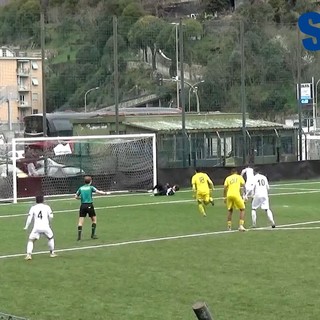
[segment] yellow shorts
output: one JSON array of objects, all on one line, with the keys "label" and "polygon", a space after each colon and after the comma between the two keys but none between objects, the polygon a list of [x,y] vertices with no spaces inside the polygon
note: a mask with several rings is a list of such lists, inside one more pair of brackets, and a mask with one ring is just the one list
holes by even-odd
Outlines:
[{"label": "yellow shorts", "polygon": [[196,195],[196,200],[199,202],[209,203],[210,201],[210,192],[197,192]]},{"label": "yellow shorts", "polygon": [[226,202],[227,208],[228,210],[235,209],[244,210],[245,208],[245,206],[244,201],[240,195],[238,196],[227,196]]}]

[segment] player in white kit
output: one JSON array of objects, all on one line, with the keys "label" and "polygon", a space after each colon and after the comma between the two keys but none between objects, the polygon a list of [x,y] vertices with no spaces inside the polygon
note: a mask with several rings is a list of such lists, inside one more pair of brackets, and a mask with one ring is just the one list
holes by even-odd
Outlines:
[{"label": "player in white kit", "polygon": [[48,240],[48,244],[50,252],[50,257],[56,257],[54,250],[54,237],[53,232],[50,226],[50,222],[53,218],[53,214],[51,209],[49,205],[44,204],[44,197],[42,195],[36,196],[36,204],[31,207],[29,211],[27,220],[25,225],[24,230],[27,230],[33,219],[33,228],[29,236],[27,247],[27,254],[25,260],[32,260],[32,254],[35,241],[39,239],[41,235],[45,235]]},{"label": "player in white kit", "polygon": [[253,196],[254,180],[254,169],[249,166],[248,166],[241,171],[241,176],[245,178],[246,184],[245,182],[245,187],[244,191],[243,198],[245,201],[249,199],[248,198]]},{"label": "player in white kit", "polygon": [[259,173],[257,173],[254,177],[254,187],[253,192],[254,194],[252,204],[252,227],[256,227],[256,222],[257,218],[256,211],[259,207],[260,208],[265,211],[269,220],[271,224],[272,228],[275,228],[275,224],[273,214],[269,206],[269,194],[268,196],[269,185],[267,177]]}]

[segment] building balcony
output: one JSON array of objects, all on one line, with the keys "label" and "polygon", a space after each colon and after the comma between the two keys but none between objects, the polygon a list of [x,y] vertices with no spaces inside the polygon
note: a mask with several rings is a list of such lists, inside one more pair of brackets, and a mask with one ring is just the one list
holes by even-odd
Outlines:
[{"label": "building balcony", "polygon": [[28,68],[18,68],[16,71],[18,76],[24,77],[28,77],[30,74],[30,69]]},{"label": "building balcony", "polygon": [[30,87],[29,86],[19,85],[18,86],[18,91],[21,92],[26,92],[30,91]]},{"label": "building balcony", "polygon": [[31,104],[29,102],[25,101],[19,101],[18,108],[24,109],[27,108],[31,108]]}]

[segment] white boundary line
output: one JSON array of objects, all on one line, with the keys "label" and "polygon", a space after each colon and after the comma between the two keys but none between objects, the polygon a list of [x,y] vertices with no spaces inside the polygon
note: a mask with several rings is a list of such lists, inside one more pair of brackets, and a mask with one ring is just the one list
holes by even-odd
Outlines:
[{"label": "white boundary line", "polygon": [[[121,246],[138,244],[151,243],[163,241],[184,239],[191,238],[195,238],[205,236],[226,234],[235,233],[244,233],[237,230],[232,230],[230,231],[219,231],[200,233],[191,234],[176,236],[171,236],[155,238],[151,238],[147,239],[126,241],[107,244],[95,245],[86,246],[82,247],[74,247],[62,249],[55,250],[55,252],[72,252],[77,251],[94,249],[103,248],[117,247]],[[252,229],[248,229],[248,231],[261,231],[290,230],[306,230],[319,229],[320,227],[313,227],[305,228],[307,227],[298,228],[290,227],[293,226],[303,225],[310,224],[315,224],[320,222],[319,219],[315,221],[311,221],[291,224],[277,226],[275,229],[268,227]],[[25,256],[25,253],[20,253],[16,254],[1,255],[0,260],[5,259]],[[48,251],[39,251],[32,254],[37,255],[48,254]]]},{"label": "white boundary line", "polygon": [[[162,201],[154,202],[150,202],[134,204],[126,204],[109,206],[101,207],[95,207],[95,210],[116,209],[117,208],[136,207],[145,206],[156,205],[169,204],[184,203],[195,202],[194,198],[189,200],[184,200]],[[320,193],[320,189],[318,190],[309,190],[305,191],[289,192],[273,194],[269,194],[269,196],[296,195],[310,193]],[[28,214],[9,214],[7,215],[0,215],[0,219],[9,218],[20,217],[24,217]],[[80,209],[77,208],[73,208],[75,209],[61,210],[54,211],[55,214],[60,213],[76,212]],[[222,196],[213,199],[217,200],[223,200]],[[69,201],[75,199],[68,199]]]}]

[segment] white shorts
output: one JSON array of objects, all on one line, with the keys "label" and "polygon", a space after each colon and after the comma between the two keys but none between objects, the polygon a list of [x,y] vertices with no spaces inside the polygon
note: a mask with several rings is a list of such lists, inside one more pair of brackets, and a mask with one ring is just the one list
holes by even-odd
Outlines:
[{"label": "white shorts", "polygon": [[261,196],[256,196],[253,198],[252,205],[252,209],[255,210],[259,208],[259,207],[264,210],[268,210],[269,208],[269,198],[264,196],[260,197]]},{"label": "white shorts", "polygon": [[32,240],[38,240],[42,234],[43,235],[45,236],[49,239],[53,238],[53,232],[51,228],[49,227],[45,228],[41,228],[43,229],[36,228],[33,228],[29,236],[29,239]]}]

